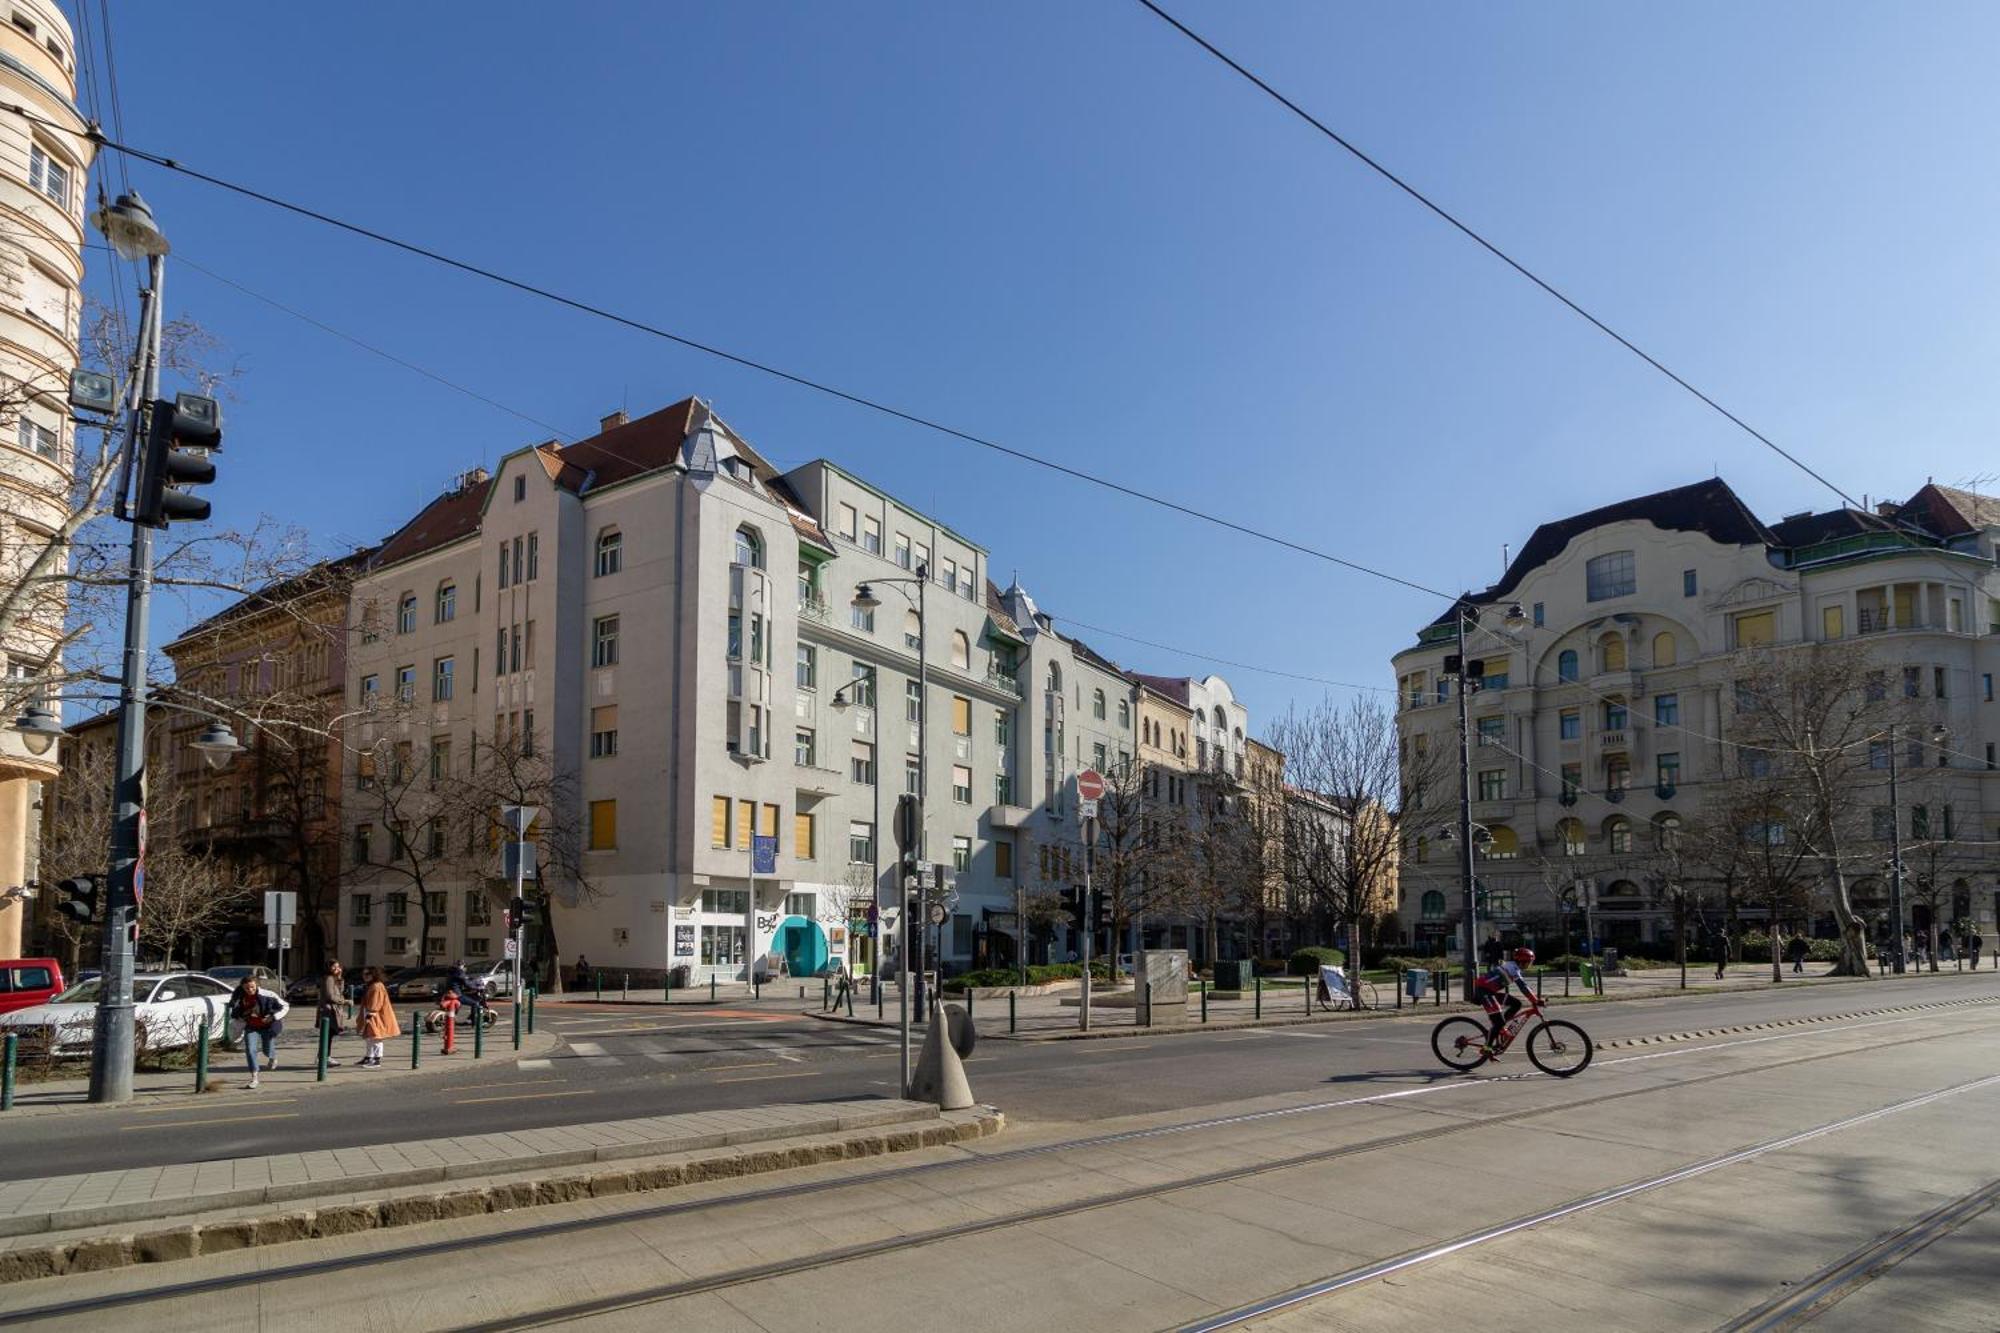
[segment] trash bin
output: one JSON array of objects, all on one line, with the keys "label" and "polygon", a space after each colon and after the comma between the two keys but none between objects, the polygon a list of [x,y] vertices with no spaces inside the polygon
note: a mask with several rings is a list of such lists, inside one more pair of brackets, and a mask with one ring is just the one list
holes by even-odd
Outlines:
[{"label": "trash bin", "polygon": [[1215,990],[1237,992],[1250,990],[1253,984],[1252,963],[1248,960],[1228,960],[1214,963],[1213,984]]},{"label": "trash bin", "polygon": [[1407,969],[1404,975],[1404,984],[1407,997],[1414,1001],[1423,999],[1426,993],[1430,974],[1426,969]]},{"label": "trash bin", "polygon": [[1583,985],[1594,988],[1598,985],[1598,969],[1596,965],[1586,960],[1580,964],[1580,977]]},{"label": "trash bin", "polygon": [[1609,975],[1623,975],[1617,948],[1605,948],[1602,953],[1602,970]]},{"label": "trash bin", "polygon": [[685,989],[691,984],[691,967],[686,964],[677,964],[671,968],[669,976],[669,984],[676,989]]}]

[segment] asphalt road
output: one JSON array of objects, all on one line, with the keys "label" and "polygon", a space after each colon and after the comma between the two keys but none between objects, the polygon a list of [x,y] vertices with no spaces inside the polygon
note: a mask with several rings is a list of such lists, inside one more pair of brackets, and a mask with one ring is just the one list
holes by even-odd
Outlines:
[{"label": "asphalt road", "polygon": [[[895,1032],[733,1007],[716,1007],[546,1006],[540,1021],[565,1039],[549,1058],[369,1083],[352,1077],[333,1085],[247,1092],[234,1084],[179,1111],[79,1109],[78,1113],[29,1117],[7,1124],[0,1178],[9,1179],[359,1145],[759,1104],[897,1095]],[[1085,1124],[1120,1116],[1182,1110],[1307,1089],[1429,1080],[1443,1074],[1427,1045],[1436,1013],[1297,1027],[1059,1042],[982,1041],[966,1067],[976,1097],[1001,1108],[1015,1126]],[[1601,1040],[2000,993],[2000,972],[1567,1006],[1564,1014]]]}]

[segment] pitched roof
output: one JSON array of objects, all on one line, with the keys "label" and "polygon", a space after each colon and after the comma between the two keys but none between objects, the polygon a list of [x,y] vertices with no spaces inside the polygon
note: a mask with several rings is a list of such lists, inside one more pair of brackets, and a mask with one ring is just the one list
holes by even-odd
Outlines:
[{"label": "pitched roof", "polygon": [[1001,592],[990,579],[985,581],[985,595],[984,608],[997,628],[1017,641],[1025,641],[1025,635],[1006,609]]},{"label": "pitched roof", "polygon": [[185,630],[162,650],[169,653],[193,639],[232,621],[303,600],[344,586],[347,576],[359,571],[371,556],[374,548],[362,547],[343,556],[319,562],[298,573],[276,581],[248,594]]},{"label": "pitched roof", "polygon": [[1903,507],[1904,516],[1916,518],[1932,531],[1943,537],[1955,536],[2000,526],[2000,499],[1963,489],[1927,483]]},{"label": "pitched roof", "polygon": [[1112,674],[1123,677],[1126,673],[1115,663],[1099,654],[1082,640],[1068,636],[1066,640],[1070,645],[1074,654],[1086,662]]},{"label": "pitched roof", "polygon": [[1845,507],[1821,513],[1795,515],[1770,526],[1773,544],[1789,549],[1797,549],[1844,537],[1876,532],[1899,530],[1898,525],[1889,520],[1862,510]]},{"label": "pitched roof", "polygon": [[1157,694],[1185,706],[1190,704],[1189,679],[1182,677],[1166,677],[1134,672],[1125,672],[1128,678]]},{"label": "pitched roof", "polygon": [[690,430],[698,402],[691,396],[669,406],[555,450],[563,466],[556,482],[568,489],[580,491],[587,480],[592,491],[673,465]]},{"label": "pitched roof", "polygon": [[435,498],[411,520],[377,547],[373,565],[387,565],[411,558],[463,538],[477,531],[487,497],[496,483],[489,478]]}]

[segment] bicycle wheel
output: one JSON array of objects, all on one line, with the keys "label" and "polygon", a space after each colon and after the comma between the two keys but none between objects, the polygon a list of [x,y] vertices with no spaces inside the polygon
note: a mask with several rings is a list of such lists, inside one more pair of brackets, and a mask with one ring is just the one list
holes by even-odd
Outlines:
[{"label": "bicycle wheel", "polygon": [[1372,982],[1361,981],[1356,983],[1362,1006],[1368,1009],[1376,1009],[1381,1007],[1378,989]]},{"label": "bicycle wheel", "polygon": [[1490,1057],[1481,1049],[1489,1032],[1486,1025],[1468,1016],[1456,1015],[1439,1022],[1433,1029],[1431,1043],[1437,1058],[1448,1067],[1462,1071],[1475,1069]]},{"label": "bicycle wheel", "polygon": [[1529,1033],[1526,1048],[1528,1056],[1537,1068],[1550,1075],[1565,1078],[1581,1072],[1589,1064],[1594,1052],[1592,1041],[1580,1027],[1564,1020],[1543,1021]]}]

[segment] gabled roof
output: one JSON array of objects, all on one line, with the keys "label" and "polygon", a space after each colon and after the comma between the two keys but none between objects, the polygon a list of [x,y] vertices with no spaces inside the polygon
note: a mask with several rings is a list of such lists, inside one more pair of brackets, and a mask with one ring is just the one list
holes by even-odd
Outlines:
[{"label": "gabled roof", "polygon": [[593,491],[674,465],[700,405],[692,396],[669,406],[553,451],[561,464],[560,474],[552,479],[569,490],[580,493],[586,485]]},{"label": "gabled roof", "polygon": [[363,568],[373,553],[373,548],[363,547],[343,556],[317,563],[297,574],[274,582],[248,594],[185,630],[162,650],[169,653],[196,638],[231,622],[292,604],[344,586],[348,578]]},{"label": "gabled roof", "polygon": [[1026,643],[1025,635],[1006,609],[1001,592],[990,579],[985,581],[984,588],[985,593],[984,608],[988,615],[993,630],[1017,643]]},{"label": "gabled roof", "polygon": [[1902,508],[1902,517],[1915,519],[1940,537],[1958,536],[2000,526],[2000,499],[1963,489],[1927,483]]},{"label": "gabled roof", "polygon": [[1181,677],[1166,677],[1134,672],[1125,672],[1128,678],[1154,693],[1184,706],[1190,706],[1189,679]]},{"label": "gabled roof", "polygon": [[373,564],[379,566],[393,564],[455,542],[477,531],[487,498],[496,483],[489,478],[435,498],[411,520],[385,540],[376,550]]},{"label": "gabled roof", "polygon": [[1869,533],[1900,530],[1896,523],[1863,510],[1844,507],[1822,513],[1795,515],[1771,526],[1772,544],[1789,549],[1798,549],[1841,538]]}]

